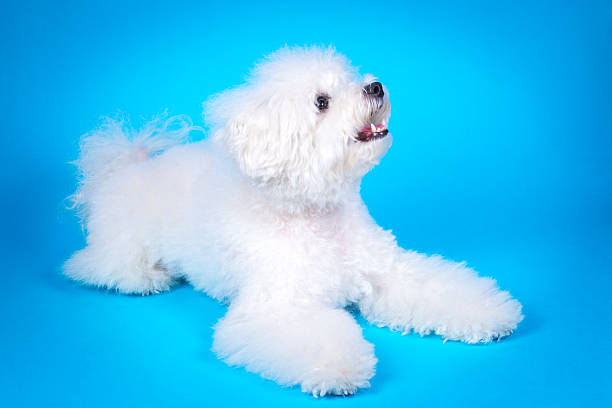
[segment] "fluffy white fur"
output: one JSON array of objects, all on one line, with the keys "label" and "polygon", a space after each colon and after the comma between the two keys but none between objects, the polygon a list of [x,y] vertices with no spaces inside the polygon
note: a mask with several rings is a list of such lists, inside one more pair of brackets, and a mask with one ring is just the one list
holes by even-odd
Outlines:
[{"label": "fluffy white fur", "polygon": [[[373,346],[362,337],[361,330],[345,307],[354,303],[370,322],[404,332],[435,333],[447,339],[472,343],[487,342],[509,334],[522,319],[521,305],[489,278],[482,278],[464,265],[398,248],[394,236],[375,224],[359,195],[361,177],[380,160],[391,144],[391,136],[362,143],[355,138],[364,125],[387,123],[390,112],[388,92],[376,103],[362,89],[374,80],[372,76],[360,77],[344,57],[327,48],[285,48],[258,64],[246,84],[215,96],[205,104],[205,117],[212,129],[212,138],[198,143],[183,143],[193,127],[184,116],[154,121],[138,132],[113,119],[83,138],[78,165],[81,174],[80,185],[73,197],[87,232],[87,246],[73,255],[64,266],[65,274],[78,281],[127,293],[149,294],[169,289],[181,278],[213,297],[230,303],[228,312],[215,327],[213,351],[230,365],[241,366],[285,386],[300,385],[303,391],[315,395],[352,394],[359,388],[368,387],[377,363]],[[329,95],[329,109],[322,112],[314,105],[318,95]]]}]

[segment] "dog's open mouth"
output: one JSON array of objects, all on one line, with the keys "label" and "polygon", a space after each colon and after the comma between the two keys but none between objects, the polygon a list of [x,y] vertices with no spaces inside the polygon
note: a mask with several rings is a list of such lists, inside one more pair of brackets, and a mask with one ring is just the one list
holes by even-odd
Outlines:
[{"label": "dog's open mouth", "polygon": [[384,138],[388,133],[388,129],[382,123],[377,125],[371,123],[364,126],[357,134],[356,140],[363,142],[368,142],[372,140]]}]

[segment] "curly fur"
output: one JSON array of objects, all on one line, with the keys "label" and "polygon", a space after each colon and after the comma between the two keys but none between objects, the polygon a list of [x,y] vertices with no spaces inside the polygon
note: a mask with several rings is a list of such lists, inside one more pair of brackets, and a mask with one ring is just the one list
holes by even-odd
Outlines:
[{"label": "curly fur", "polygon": [[[345,58],[329,48],[283,48],[257,65],[244,85],[218,94],[205,103],[205,117],[212,130],[212,138],[196,143],[184,143],[193,126],[184,116],[154,120],[137,133],[119,120],[108,120],[102,127],[83,138],[79,160],[80,184],[73,198],[87,232],[87,246],[73,255],[64,266],[65,274],[81,282],[127,293],[149,294],[168,289],[180,278],[211,296],[229,303],[228,313],[215,326],[213,350],[221,359],[287,386],[297,385],[312,395],[349,394],[369,385],[377,363],[373,346],[362,337],[361,330],[345,307],[354,303],[369,322],[405,332],[432,333],[469,343],[488,342],[509,334],[522,319],[521,305],[489,278],[482,278],[463,264],[400,249],[391,233],[375,225],[359,195],[361,177],[379,161],[391,144],[391,136],[363,142],[355,138],[364,125],[389,122],[390,106],[386,87],[384,97],[375,100],[364,94],[363,86],[375,80],[372,76],[360,77]],[[329,97],[329,109],[319,112],[314,102],[319,94]]]}]

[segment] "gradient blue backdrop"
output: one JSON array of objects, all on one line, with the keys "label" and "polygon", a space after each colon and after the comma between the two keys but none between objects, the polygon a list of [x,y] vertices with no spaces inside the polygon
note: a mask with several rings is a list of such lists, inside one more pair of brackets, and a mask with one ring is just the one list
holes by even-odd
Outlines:
[{"label": "gradient blue backdrop", "polygon": [[[612,406],[610,265],[612,261],[612,4],[606,1],[479,1],[407,3],[309,1],[295,6],[289,2],[129,2],[109,0],[97,2],[2,2],[0,9],[0,80],[2,127],[1,170],[0,405],[5,407],[260,406],[333,407],[376,406]],[[477,270],[494,277],[523,303],[526,317],[514,336],[496,344],[477,346],[443,342],[437,337],[403,336],[363,324],[365,337],[375,344],[380,363],[371,389],[351,398],[315,399],[218,362],[210,351],[212,327],[225,308],[185,285],[167,294],[141,298],[84,288],[63,279],[58,272],[62,262],[85,243],[75,217],[63,208],[63,200],[75,187],[74,169],[66,163],[77,156],[79,136],[97,125],[100,115],[126,111],[136,123],[167,108],[170,114],[187,113],[201,125],[200,104],[208,95],[240,82],[255,59],[286,44],[333,44],[365,72],[374,73],[391,88],[393,147],[382,162],[363,182],[363,196],[378,223],[393,230],[403,246],[466,261]]]}]

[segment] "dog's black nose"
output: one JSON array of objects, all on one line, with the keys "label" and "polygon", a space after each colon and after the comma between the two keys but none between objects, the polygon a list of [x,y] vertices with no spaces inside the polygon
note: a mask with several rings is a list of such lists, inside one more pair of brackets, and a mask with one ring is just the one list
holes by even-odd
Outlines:
[{"label": "dog's black nose", "polygon": [[372,82],[364,87],[363,89],[366,94],[379,97],[383,97],[384,95],[383,87],[381,83],[379,82]]}]

